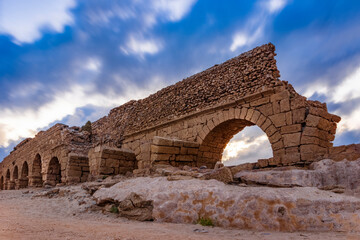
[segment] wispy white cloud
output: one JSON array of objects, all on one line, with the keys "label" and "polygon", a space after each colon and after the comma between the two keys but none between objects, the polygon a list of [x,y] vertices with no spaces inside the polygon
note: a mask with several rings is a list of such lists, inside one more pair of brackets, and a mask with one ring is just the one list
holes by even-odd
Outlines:
[{"label": "wispy white cloud", "polygon": [[253,44],[264,36],[265,26],[270,23],[270,17],[280,12],[287,4],[287,0],[271,0],[267,1],[260,1],[260,3],[256,5],[256,8],[245,23],[243,28],[236,31],[232,38],[232,42],[229,49],[233,52],[244,47],[253,45]]},{"label": "wispy white cloud", "polygon": [[175,22],[180,20],[181,19],[189,12],[192,7],[196,2],[196,0],[154,0],[152,1],[153,7],[157,13],[161,14],[166,18],[171,21]]},{"label": "wispy white cloud", "polygon": [[126,46],[121,46],[120,48],[126,55],[133,54],[140,56],[142,59],[144,55],[148,54],[152,55],[157,53],[161,50],[162,46],[162,45],[159,40],[149,39],[145,39],[141,36],[136,37],[131,35],[126,44]]},{"label": "wispy white cloud", "polygon": [[44,28],[57,32],[62,32],[65,25],[70,24],[74,21],[68,10],[75,6],[75,0],[48,1],[38,0],[4,0],[0,2],[2,3],[0,11],[1,19],[0,32],[10,34],[15,38],[15,42],[19,44],[24,43],[30,43],[40,38],[41,36],[41,30]]},{"label": "wispy white cloud", "polygon": [[270,13],[275,13],[280,11],[286,6],[287,2],[287,0],[270,0],[266,2],[267,8]]}]

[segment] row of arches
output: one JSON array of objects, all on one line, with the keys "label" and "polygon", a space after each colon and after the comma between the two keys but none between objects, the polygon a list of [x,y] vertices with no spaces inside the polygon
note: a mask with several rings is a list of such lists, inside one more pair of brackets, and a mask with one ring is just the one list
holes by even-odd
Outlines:
[{"label": "row of arches", "polygon": [[25,188],[29,186],[38,187],[42,187],[46,179],[46,184],[52,185],[56,185],[57,183],[61,183],[61,165],[59,159],[56,157],[51,158],[47,169],[45,173],[42,172],[43,166],[42,160],[40,154],[37,154],[31,166],[32,166],[31,173],[29,170],[29,165],[27,161],[24,162],[21,167],[21,171],[19,171],[19,168],[16,164],[11,173],[9,167],[6,171],[6,174],[0,177],[0,189],[5,190]]}]

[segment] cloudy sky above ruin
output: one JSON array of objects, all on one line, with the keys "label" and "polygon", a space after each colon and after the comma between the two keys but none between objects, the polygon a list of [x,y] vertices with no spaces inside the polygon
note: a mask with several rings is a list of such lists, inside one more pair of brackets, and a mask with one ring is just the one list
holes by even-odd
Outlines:
[{"label": "cloudy sky above ruin", "polygon": [[[238,0],[217,1],[213,0],[124,0],[120,1],[74,0],[51,1],[45,0],[0,0],[0,161],[24,138],[33,137],[36,132],[49,127],[58,122],[80,126],[88,120],[94,121],[107,114],[109,110],[130,100],[142,98],[164,87],[262,44],[272,42],[276,47],[278,66],[282,79],[290,82],[299,93],[312,99],[327,102],[329,111],[342,117],[334,143],[338,145],[360,142],[360,1],[354,0],[341,1],[337,0],[316,1],[310,0],[260,0],[256,1]],[[231,162],[240,154],[244,160],[266,156],[267,139],[255,128],[237,135],[225,155]]]}]

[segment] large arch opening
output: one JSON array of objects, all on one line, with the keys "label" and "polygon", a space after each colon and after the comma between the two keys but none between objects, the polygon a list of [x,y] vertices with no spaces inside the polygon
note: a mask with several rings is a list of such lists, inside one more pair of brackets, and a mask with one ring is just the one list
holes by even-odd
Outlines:
[{"label": "large arch opening", "polygon": [[222,161],[225,166],[233,166],[246,163],[252,163],[256,162],[260,159],[267,159],[273,157],[272,148],[268,138],[264,132],[258,126],[254,125],[254,126],[245,127],[243,130],[233,136],[225,148],[222,155]]},{"label": "large arch opening", "polygon": [[[223,122],[213,128],[206,136],[199,147],[199,151],[197,159],[197,165],[202,166],[204,165],[212,169],[217,162],[223,160],[223,154],[226,147],[234,136],[243,130],[247,127],[256,126],[256,125],[249,121],[240,119],[232,119]],[[271,150],[271,157],[273,153]],[[239,165],[237,163],[232,165]],[[271,144],[269,148],[271,149]]]},{"label": "large arch opening", "polygon": [[0,190],[3,190],[4,188],[4,178],[5,177],[1,176],[0,181]]},{"label": "large arch opening", "polygon": [[31,177],[32,179],[32,186],[34,186],[39,187],[43,185],[42,172],[42,162],[40,154],[37,154],[35,157],[34,162],[33,160],[32,173]]},{"label": "large arch opening", "polygon": [[47,173],[47,179],[46,179],[48,183],[49,184],[53,186],[57,185],[55,184],[61,183],[61,166],[59,161],[57,157],[53,157],[50,161]]},{"label": "large arch opening", "polygon": [[27,162],[25,161],[23,164],[21,172],[20,184],[20,188],[26,188],[28,186],[29,178],[28,176],[29,170]]}]

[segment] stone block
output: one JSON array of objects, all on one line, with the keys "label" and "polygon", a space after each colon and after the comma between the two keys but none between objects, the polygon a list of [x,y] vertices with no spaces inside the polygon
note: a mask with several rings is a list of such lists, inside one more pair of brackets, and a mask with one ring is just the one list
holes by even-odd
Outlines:
[{"label": "stone block", "polygon": [[248,109],[246,108],[242,108],[241,111],[240,115],[240,119],[245,119],[245,118],[247,114]]},{"label": "stone block", "polygon": [[309,114],[308,115],[306,119],[306,126],[315,127],[317,127],[321,118],[320,117]]},{"label": "stone block", "polygon": [[287,154],[282,158],[281,163],[284,165],[290,165],[294,163],[299,162],[301,161],[300,154],[301,153],[290,153],[288,154]]},{"label": "stone block", "polygon": [[257,107],[257,110],[260,111],[263,115],[267,116],[272,115],[274,114],[273,109],[273,105],[270,103],[260,106]]},{"label": "stone block", "polygon": [[267,131],[266,130],[270,125],[272,125],[272,123],[270,119],[266,119],[266,120],[260,127],[263,131]]},{"label": "stone block", "polygon": [[255,123],[256,123],[259,118],[260,114],[261,113],[255,110],[251,119],[250,122]]},{"label": "stone block", "polygon": [[285,99],[289,99],[290,97],[290,93],[287,91],[284,91],[271,95],[270,100],[272,102],[279,101]]},{"label": "stone block", "polygon": [[153,143],[154,145],[167,146],[173,146],[173,144],[174,140],[172,139],[165,138],[163,137],[155,136],[153,139]]},{"label": "stone block", "polygon": [[250,121],[254,112],[254,110],[252,109],[248,109],[247,114],[245,118],[246,120]]},{"label": "stone block", "polygon": [[301,139],[301,144],[319,144],[319,138],[308,136],[302,136]]},{"label": "stone block", "polygon": [[283,148],[284,146],[283,141],[278,141],[278,142],[271,144],[271,146],[273,150],[277,150]]},{"label": "stone block", "polygon": [[275,126],[275,127],[279,127],[287,125],[286,124],[286,120],[285,113],[280,113],[278,114],[277,114],[270,116],[269,117]]},{"label": "stone block", "polygon": [[301,96],[298,96],[292,99],[291,100],[291,108],[292,110],[301,108],[305,108],[306,106],[306,98]]},{"label": "stone block", "polygon": [[304,108],[297,108],[299,109],[292,110],[292,120],[294,124],[301,123],[303,123],[305,121],[306,109]]},{"label": "stone block", "polygon": [[302,129],[301,124],[296,124],[292,125],[282,126],[280,131],[282,135],[283,134],[292,133],[301,132]]},{"label": "stone block", "polygon": [[320,118],[318,125],[318,128],[326,131],[330,131],[331,127],[331,123],[327,120],[323,118]]},{"label": "stone block", "polygon": [[280,109],[280,103],[278,102],[273,102],[272,105],[273,113],[276,114],[280,113],[281,112]]},{"label": "stone block", "polygon": [[257,165],[261,168],[267,167],[269,164],[268,159],[260,159],[257,161]]},{"label": "stone block", "polygon": [[281,112],[285,112],[290,111],[290,104],[289,99],[282,99],[280,102],[280,110]]},{"label": "stone block", "polygon": [[272,125],[268,127],[265,131],[265,132],[269,138],[270,137],[276,132],[277,132],[277,130],[274,125]]},{"label": "stone block", "polygon": [[239,108],[235,108],[235,118],[238,119],[240,118],[241,109]]},{"label": "stone block", "polygon": [[307,127],[304,127],[303,131],[303,135],[308,136],[312,136],[316,137],[319,136],[319,132],[318,128],[306,126]]},{"label": "stone block", "polygon": [[235,109],[234,108],[230,108],[229,111],[228,119],[229,118],[230,119],[234,119],[235,117]]},{"label": "stone block", "polygon": [[287,147],[297,146],[300,145],[300,141],[301,133],[292,133],[290,134],[283,134],[283,136],[284,146]]},{"label": "stone block", "polygon": [[269,140],[271,144],[273,144],[281,140],[281,134],[279,132],[275,132],[272,136],[269,137]]},{"label": "stone block", "polygon": [[175,147],[163,146],[151,145],[151,152],[154,153],[172,154],[178,154],[180,153],[180,149],[179,147]]},{"label": "stone block", "polygon": [[265,97],[261,98],[257,100],[250,102],[250,106],[253,107],[254,107],[266,104],[267,103],[269,103],[270,99],[269,97]]},{"label": "stone block", "polygon": [[266,117],[265,116],[261,114],[259,118],[256,123],[257,126],[261,126],[266,120]]}]

